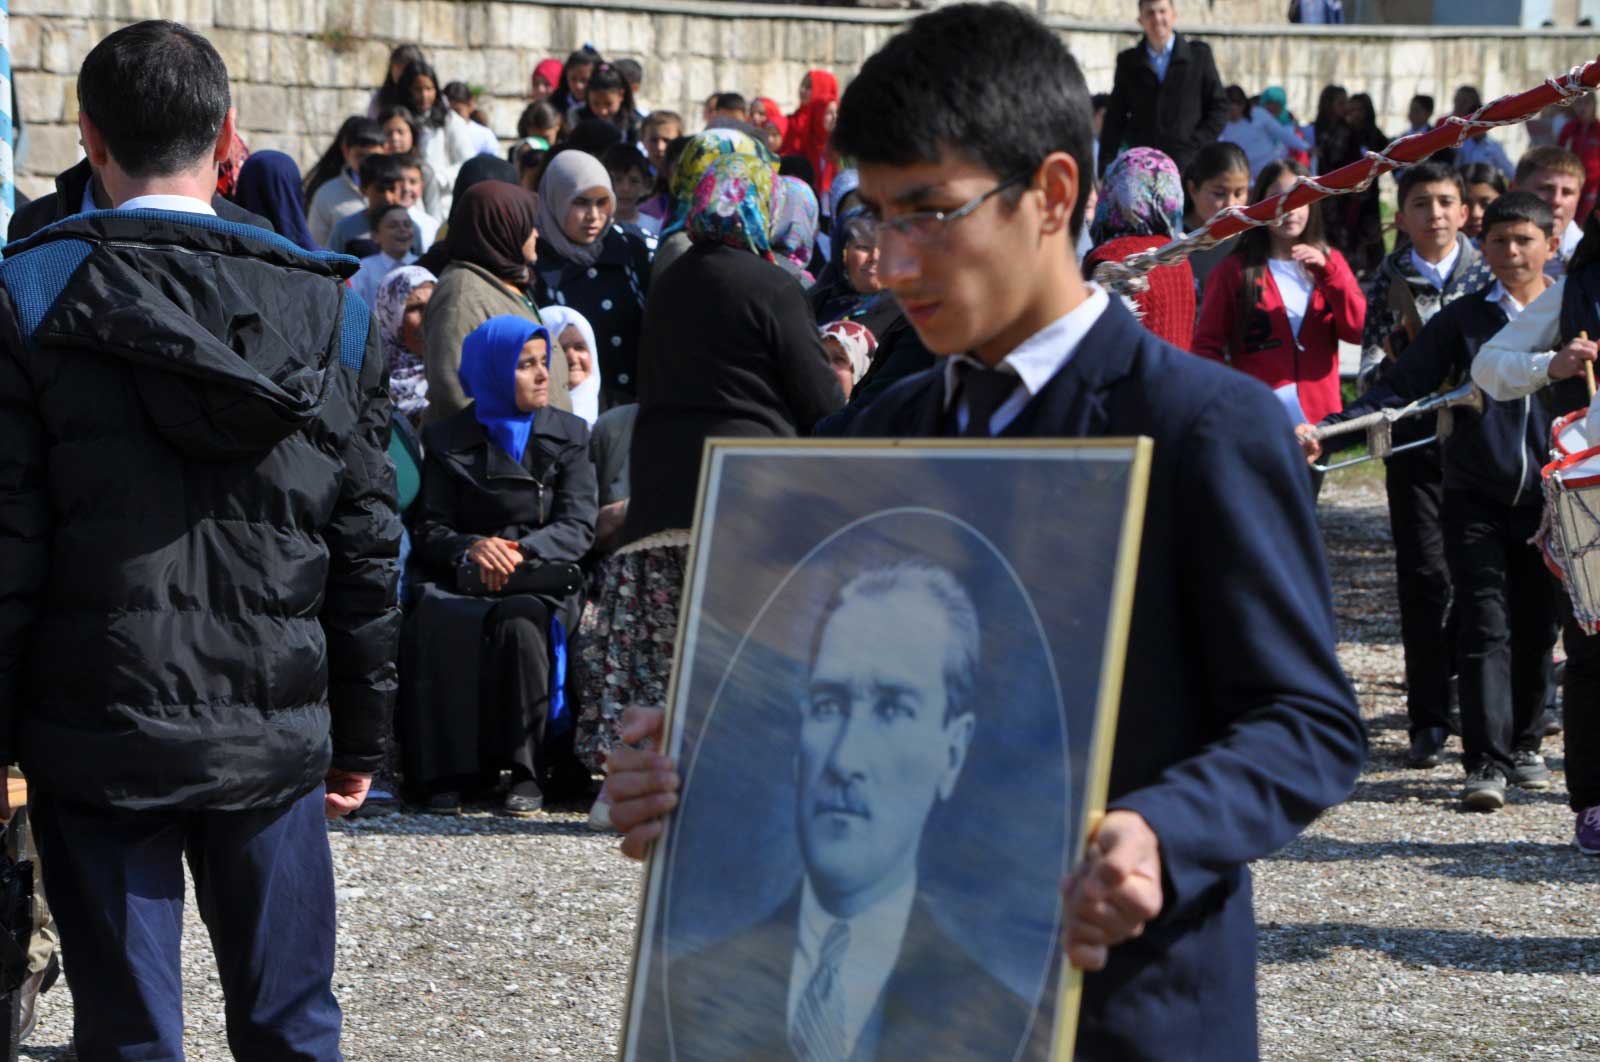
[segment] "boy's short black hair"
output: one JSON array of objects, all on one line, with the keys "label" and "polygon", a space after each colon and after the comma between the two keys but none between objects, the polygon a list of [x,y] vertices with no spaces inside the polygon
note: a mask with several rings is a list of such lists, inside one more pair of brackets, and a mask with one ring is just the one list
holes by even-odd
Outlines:
[{"label": "boy's short black hair", "polygon": [[630,85],[642,83],[643,77],[642,66],[639,61],[629,58],[615,60],[614,65],[618,71]]},{"label": "boy's short black hair", "polygon": [[748,104],[745,98],[741,94],[734,92],[726,92],[717,94],[713,103],[713,111],[731,110],[745,113],[748,109]]},{"label": "boy's short black hair", "polygon": [[191,167],[214,149],[231,103],[228,74],[221,56],[205,37],[171,20],[148,20],[120,29],[101,40],[86,56],[77,79],[79,106],[103,136],[113,160],[132,178],[167,176]]},{"label": "boy's short black hair", "polygon": [[601,152],[599,160],[609,173],[625,173],[631,170],[636,171],[648,180],[651,176],[650,166],[648,161],[633,144],[623,142],[611,145]]},{"label": "boy's short black hair", "polygon": [[[919,16],[868,59],[843,95],[833,141],[840,154],[857,162],[898,166],[937,162],[946,150],[988,167],[1002,181],[1033,172],[1051,152],[1064,151],[1077,160],[1080,184],[1070,227],[1074,239],[1081,226],[1084,204],[1094,180],[1092,115],[1089,91],[1076,60],[1058,37],[1033,16],[1006,2],[989,4],[959,3]],[[1026,100],[1028,120],[1016,121],[1016,108]]]},{"label": "boy's short black hair", "polygon": [[401,157],[382,153],[375,153],[363,159],[359,171],[359,178],[362,188],[390,186],[403,180],[403,172],[407,168],[416,164],[403,162]]},{"label": "boy's short black hair", "polygon": [[1418,185],[1438,183],[1451,183],[1456,189],[1459,197],[1464,200],[1466,192],[1461,173],[1446,163],[1435,160],[1428,160],[1400,171],[1397,180],[1397,206],[1403,210],[1409,193]]},{"label": "boy's short black hair", "polygon": [[1555,234],[1555,215],[1550,205],[1534,193],[1523,191],[1511,191],[1497,199],[1486,208],[1483,220],[1482,234],[1485,239],[1496,224],[1523,222],[1531,223],[1548,237]]},{"label": "boy's short black hair", "polygon": [[1430,116],[1434,113],[1435,105],[1435,100],[1431,95],[1417,94],[1412,99],[1410,105],[1420,107]]},{"label": "boy's short black hair", "polygon": [[1108,108],[1111,100],[1111,95],[1108,93],[1096,93],[1091,98],[1091,108],[1092,114]]},{"label": "boy's short black hair", "polygon": [[453,103],[469,104],[474,100],[474,96],[470,88],[466,83],[459,81],[452,81],[443,86],[440,92],[446,99]]}]

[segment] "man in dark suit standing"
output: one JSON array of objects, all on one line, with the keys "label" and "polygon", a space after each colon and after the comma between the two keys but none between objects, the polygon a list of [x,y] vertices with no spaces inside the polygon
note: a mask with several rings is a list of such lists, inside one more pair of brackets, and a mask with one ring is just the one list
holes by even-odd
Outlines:
[{"label": "man in dark suit standing", "polygon": [[1102,172],[1124,147],[1154,147],[1170,156],[1182,172],[1201,149],[1215,141],[1228,119],[1228,105],[1209,45],[1175,32],[1176,0],[1138,0],[1139,19],[1145,38],[1118,54],[1112,91],[1101,130],[1098,163]]},{"label": "man in dark suit standing", "polygon": [[[806,874],[792,896],[769,917],[699,952],[672,960],[657,1006],[664,1000],[671,1043],[643,1045],[633,1057],[828,1062],[930,1058],[1013,1059],[1028,1031],[1031,1008],[939,928],[919,887],[918,862],[929,814],[956,790],[978,722],[980,628],[971,597],[950,571],[913,559],[857,573],[831,600],[818,624],[808,685],[799,698],[796,825]],[[902,652],[884,653],[879,635],[891,626],[902,632]],[[645,1028],[663,1029],[659,1008]]]},{"label": "man in dark suit standing", "polygon": [[[834,144],[860,165],[862,199],[879,216],[879,273],[941,364],[896,385],[857,419],[854,434],[869,436],[1152,437],[1155,445],[1106,814],[1088,840],[1086,856],[1064,887],[1066,957],[1086,974],[1077,1035],[1077,1059],[1249,1060],[1257,1056],[1254,925],[1248,864],[1283,847],[1325,809],[1347,798],[1365,758],[1365,736],[1352,690],[1338,663],[1327,572],[1303,459],[1274,396],[1254,379],[1180,351],[1145,331],[1115,298],[1084,283],[1073,252],[1092,170],[1090,98],[1075,61],[1058,38],[1031,16],[1006,4],[960,4],[921,16],[868,61],[843,99]],[[607,788],[627,854],[642,855],[676,801],[672,762],[655,754],[613,753]],[[652,723],[642,712],[624,732],[624,741],[647,735]],[[1021,98],[1032,108],[1025,129],[1007,120]]]}]

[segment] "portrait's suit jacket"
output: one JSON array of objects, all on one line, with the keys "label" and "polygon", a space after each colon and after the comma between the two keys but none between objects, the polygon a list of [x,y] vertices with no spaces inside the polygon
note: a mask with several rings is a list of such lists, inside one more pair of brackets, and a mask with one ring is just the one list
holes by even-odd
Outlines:
[{"label": "portrait's suit jacket", "polygon": [[[1032,1007],[991,975],[935,924],[920,894],[914,904],[896,964],[848,1062],[886,1062],[946,1058],[1011,1058],[1028,1029]],[[788,1001],[792,964],[798,940],[799,900],[798,892],[769,918],[705,949],[670,961],[666,983],[674,1056],[682,1062],[795,1062],[788,1040]],[[656,1043],[640,1053],[640,1058],[667,1059],[666,1044]],[[662,1030],[661,1009],[644,1027]],[[654,990],[648,1007],[660,1008],[660,993]]]},{"label": "portrait's suit jacket", "polygon": [[[1337,661],[1329,581],[1305,463],[1281,406],[1264,384],[1171,346],[1149,334],[1115,298],[1066,363],[1001,437],[1150,436],[1155,443],[1108,805],[1138,812],[1159,836],[1163,868],[1164,911],[1142,936],[1113,949],[1107,969],[1087,975],[1078,1039],[1078,1059],[1246,1059],[1256,1056],[1255,935],[1247,862],[1280,849],[1325,809],[1347,798],[1364,762],[1365,736],[1353,692]],[[892,388],[854,424],[857,436],[926,437],[955,433],[944,410],[945,372],[938,366]],[[1063,511],[1057,534],[1071,535],[1072,513]]]}]

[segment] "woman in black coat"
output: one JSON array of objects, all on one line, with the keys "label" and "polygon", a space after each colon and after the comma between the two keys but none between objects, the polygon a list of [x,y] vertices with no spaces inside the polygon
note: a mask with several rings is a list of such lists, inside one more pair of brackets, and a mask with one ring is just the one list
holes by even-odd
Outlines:
[{"label": "woman in black coat", "polygon": [[663,703],[704,442],[709,437],[781,438],[807,435],[819,419],[844,405],[844,397],[823,348],[802,288],[772,260],[767,229],[774,167],[759,157],[732,154],[717,156],[707,168],[685,226],[693,244],[660,278],[647,307],[640,353],[639,408],[630,448],[630,486],[621,547],[596,573],[584,619],[578,753],[594,767],[615,740],[617,722],[624,705]]},{"label": "woman in black coat", "polygon": [[539,305],[563,305],[579,311],[593,325],[602,379],[601,411],[636,399],[637,352],[655,240],[613,224],[615,201],[609,174],[599,160],[582,151],[566,150],[552,157],[540,181],[537,256],[533,269],[540,288]]},{"label": "woman in black coat", "polygon": [[579,579],[571,566],[592,546],[598,494],[583,420],[548,406],[550,337],[542,325],[510,314],[485,321],[463,344],[460,376],[473,404],[425,430],[426,455],[414,526],[414,555],[424,575],[406,630],[400,717],[406,784],[435,811],[459,810],[462,790],[496,783],[500,768],[509,767],[515,776],[504,806],[511,814],[532,814],[542,807],[544,788],[586,789],[588,779],[556,737],[572,733],[559,677],[564,672],[567,632],[575,629],[580,608]]}]

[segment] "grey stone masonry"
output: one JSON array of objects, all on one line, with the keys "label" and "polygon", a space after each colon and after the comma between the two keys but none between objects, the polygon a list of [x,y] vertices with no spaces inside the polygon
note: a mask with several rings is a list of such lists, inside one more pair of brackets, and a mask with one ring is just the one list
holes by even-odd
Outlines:
[{"label": "grey stone masonry", "polygon": [[[702,0],[602,0],[588,7],[535,0],[13,0],[10,22],[13,68],[28,141],[18,174],[21,190],[35,195],[79,155],[74,74],[90,46],[118,26],[146,17],[175,18],[208,35],[228,63],[241,127],[253,149],[282,149],[307,166],[320,154],[345,116],[364,111],[393,44],[419,42],[443,78],[480,86],[492,126],[509,144],[534,63],[590,42],[610,57],[638,58],[645,68],[644,102],[679,111],[697,128],[704,98],[721,89],[771,97],[790,109],[805,71],[824,66],[847,78],[910,15],[909,11]],[[1298,116],[1309,121],[1319,88],[1332,81],[1373,95],[1384,129],[1402,131],[1407,100],[1417,92],[1431,93],[1446,107],[1455,85],[1474,83],[1489,97],[1530,86],[1597,55],[1600,37],[1570,33],[1348,26],[1320,29],[1220,22],[1224,9],[1231,18],[1281,22],[1282,0],[1227,0],[1214,6],[1193,0],[1180,6],[1181,24],[1212,43],[1224,79],[1256,92],[1271,84],[1283,85]],[[1050,0],[1049,17],[1069,43],[1094,91],[1109,90],[1116,53],[1136,39],[1131,0]],[[1497,134],[1514,158],[1527,141],[1518,129]]]}]

